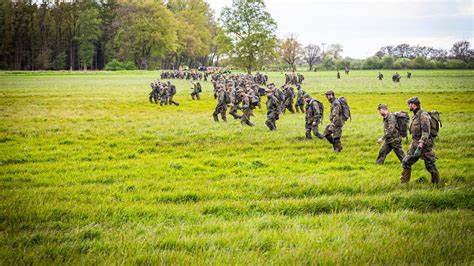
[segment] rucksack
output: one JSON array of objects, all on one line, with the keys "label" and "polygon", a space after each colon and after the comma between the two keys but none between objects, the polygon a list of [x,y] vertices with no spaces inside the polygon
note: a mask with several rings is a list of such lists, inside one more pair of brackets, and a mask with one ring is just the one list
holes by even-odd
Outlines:
[{"label": "rucksack", "polygon": [[409,121],[409,117],[408,113],[403,111],[401,111],[394,113],[394,114],[397,120],[397,128],[399,133],[402,138],[407,138],[408,136]]},{"label": "rucksack", "polygon": [[174,85],[170,85],[170,93],[171,95],[175,95],[176,93],[176,86]]},{"label": "rucksack", "polygon": [[228,92],[224,92],[224,101],[226,104],[230,104],[231,102],[231,100]]},{"label": "rucksack", "polygon": [[442,127],[442,123],[440,118],[440,114],[438,111],[434,110],[430,112],[428,112],[428,113],[430,117],[430,128],[431,126],[430,133],[431,137],[435,138],[439,135],[438,134],[440,127]]},{"label": "rucksack", "polygon": [[346,121],[350,118],[351,122],[352,120],[351,115],[350,108],[347,101],[345,97],[341,97],[338,99],[341,104],[342,108],[343,120]]},{"label": "rucksack", "polygon": [[324,107],[323,103],[319,101],[316,99],[313,100],[317,103],[320,115],[320,124],[323,124],[324,112]]}]

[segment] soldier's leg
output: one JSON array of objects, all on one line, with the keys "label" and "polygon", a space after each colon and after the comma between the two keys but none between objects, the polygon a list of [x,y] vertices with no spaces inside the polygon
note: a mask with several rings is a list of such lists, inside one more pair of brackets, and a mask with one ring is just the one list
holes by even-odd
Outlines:
[{"label": "soldier's leg", "polygon": [[392,149],[391,145],[390,144],[386,144],[384,143],[379,151],[378,158],[377,156],[376,163],[377,165],[381,165],[383,164],[385,160],[387,155],[389,154]]},{"label": "soldier's leg", "polygon": [[196,93],[197,100],[200,100],[200,93]]},{"label": "soldier's leg", "polygon": [[213,115],[214,121],[217,122],[219,121],[218,116],[219,110],[219,106],[216,106],[214,111],[212,115]]},{"label": "soldier's leg", "polygon": [[439,173],[436,164],[436,158],[431,146],[432,145],[426,145],[423,149],[420,157],[424,160],[426,170],[431,174],[431,182],[435,184],[439,183]]},{"label": "soldier's leg", "polygon": [[195,95],[193,91],[191,94],[192,100],[195,100],[194,94]]},{"label": "soldier's leg", "polygon": [[227,122],[226,115],[227,106],[225,104],[222,108],[221,106],[220,114],[221,112],[221,117],[224,122]]},{"label": "soldier's leg", "polygon": [[403,170],[400,179],[401,183],[407,183],[410,181],[411,175],[411,166],[417,162],[419,158],[414,156],[414,153],[416,149],[417,143],[416,141],[412,141],[412,142],[408,151],[406,155],[402,161],[402,166]]},{"label": "soldier's leg", "polygon": [[298,114],[299,112],[299,105],[297,104],[295,104],[295,110]]},{"label": "soldier's leg", "polygon": [[149,98],[149,102],[152,103],[154,102],[152,100],[153,98],[150,94]]},{"label": "soldier's leg", "polygon": [[288,110],[292,113],[294,114],[295,112],[293,108],[293,103],[289,102],[288,105]]},{"label": "soldier's leg", "polygon": [[307,122],[305,125],[305,135],[307,139],[312,139],[311,130],[312,130],[311,125],[311,123],[308,124]]},{"label": "soldier's leg", "polygon": [[333,128],[333,132],[332,134],[334,141],[333,147],[334,151],[338,153],[342,151],[343,149],[343,147],[341,143],[342,131],[342,126],[336,126],[336,124]]},{"label": "soldier's leg", "polygon": [[232,106],[229,112],[229,114],[233,116],[235,120],[236,119],[241,119],[241,118],[240,114],[239,116],[237,112],[237,108],[236,106]]},{"label": "soldier's leg", "polygon": [[400,162],[402,162],[405,156],[402,145],[401,141],[393,142],[391,145],[391,147],[396,155]]},{"label": "soldier's leg", "polygon": [[334,125],[331,124],[327,125],[323,134],[323,136],[327,139],[330,144],[334,145],[334,140],[332,136],[332,130],[333,126]]},{"label": "soldier's leg", "polygon": [[301,112],[304,113],[305,113],[304,106],[305,105],[300,105]]}]

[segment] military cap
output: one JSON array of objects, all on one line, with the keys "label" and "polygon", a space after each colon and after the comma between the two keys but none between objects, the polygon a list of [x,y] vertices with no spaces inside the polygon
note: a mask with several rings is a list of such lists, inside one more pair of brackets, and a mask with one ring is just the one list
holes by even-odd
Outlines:
[{"label": "military cap", "polygon": [[409,103],[420,105],[421,103],[419,99],[417,98],[419,97],[414,96],[416,97],[412,97],[406,101],[408,102],[406,103],[411,104]]},{"label": "military cap", "polygon": [[327,95],[334,95],[335,94],[333,90],[329,90],[324,94]]},{"label": "military cap", "polygon": [[310,95],[306,93],[306,95],[305,93],[303,97],[306,98],[310,98]]},{"label": "military cap", "polygon": [[388,108],[388,106],[384,104],[379,104],[377,108],[377,110],[385,109],[386,111]]}]

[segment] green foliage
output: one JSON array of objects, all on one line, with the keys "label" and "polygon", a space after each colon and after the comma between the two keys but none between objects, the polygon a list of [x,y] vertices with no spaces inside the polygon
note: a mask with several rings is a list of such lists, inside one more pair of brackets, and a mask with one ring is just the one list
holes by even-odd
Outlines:
[{"label": "green foliage", "polygon": [[220,20],[225,31],[231,39],[233,48],[232,53],[233,60],[237,65],[246,69],[249,74],[254,69],[260,69],[266,59],[275,57],[276,39],[275,33],[277,25],[275,21],[266,10],[263,0],[239,0],[233,2],[232,7],[225,7],[221,14]]},{"label": "green foliage", "polygon": [[[0,132],[0,264],[133,264],[214,265],[375,264],[394,265],[417,264],[471,264],[474,245],[473,229],[474,141],[473,71],[412,71],[412,78],[395,85],[387,76],[382,82],[376,79],[378,70],[354,71],[337,81],[333,72],[305,72],[303,87],[312,97],[322,100],[328,87],[334,89],[337,96],[345,96],[351,105],[353,120],[344,126],[342,140],[344,151],[336,155],[326,140],[304,140],[304,114],[284,114],[278,121],[278,131],[269,131],[264,124],[266,119],[266,109],[255,109],[255,127],[245,127],[231,118],[227,123],[215,123],[211,115],[215,105],[212,84],[203,82],[202,101],[191,101],[188,81],[173,80],[178,92],[174,99],[180,106],[161,106],[148,103],[149,82],[159,77],[159,72],[22,72],[0,73],[1,112]],[[421,160],[413,166],[412,182],[408,186],[399,184],[400,164],[395,155],[391,153],[382,167],[374,164],[380,146],[375,143],[383,131],[382,119],[375,108],[380,103],[387,103],[391,111],[406,110],[406,100],[413,95],[420,97],[425,110],[439,110],[443,117],[443,127],[434,149],[442,180],[438,188],[433,186]],[[268,72],[269,82],[283,84],[284,76],[279,72]]]},{"label": "green foliage", "polygon": [[79,53],[80,59],[84,69],[85,70],[92,65],[93,58],[96,51],[96,47],[95,45],[101,35],[100,26],[102,22],[99,16],[99,11],[96,7],[92,6],[86,9],[81,10],[79,17],[79,34],[78,38],[79,44]]},{"label": "green foliage", "polygon": [[137,70],[137,69],[136,65],[132,62],[131,61],[121,62],[116,59],[114,59],[106,65],[105,70],[109,71],[128,70]]}]

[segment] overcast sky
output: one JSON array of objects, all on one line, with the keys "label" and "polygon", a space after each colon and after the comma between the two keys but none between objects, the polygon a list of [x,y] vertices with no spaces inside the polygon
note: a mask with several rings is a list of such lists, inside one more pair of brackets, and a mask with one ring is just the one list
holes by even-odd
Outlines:
[{"label": "overcast sky", "polygon": [[[304,45],[312,43],[321,46],[321,43],[339,43],[343,45],[344,49],[343,55],[355,58],[365,58],[374,54],[383,46],[404,43],[442,48],[449,50],[454,42],[460,40],[469,40],[474,47],[474,0],[343,0],[265,0],[267,8],[278,25],[277,36],[282,38],[289,33],[296,33],[300,42]],[[222,7],[232,5],[232,0],[207,0],[216,12],[216,17],[219,17]]]}]

